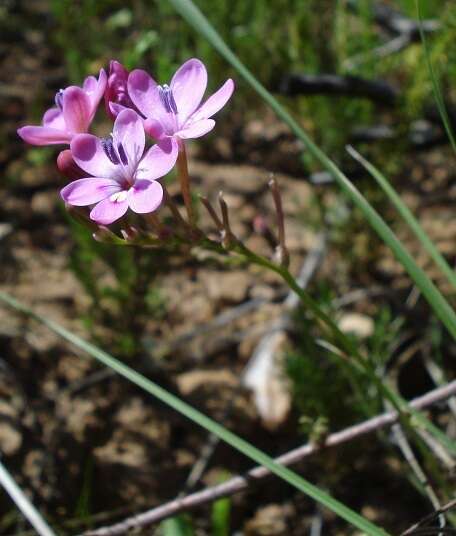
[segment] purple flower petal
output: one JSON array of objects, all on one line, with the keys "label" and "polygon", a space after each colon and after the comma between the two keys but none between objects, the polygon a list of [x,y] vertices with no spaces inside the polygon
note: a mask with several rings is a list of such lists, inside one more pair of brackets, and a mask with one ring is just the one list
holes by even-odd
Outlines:
[{"label": "purple flower petal", "polygon": [[90,120],[92,120],[96,112],[99,103],[105,91],[107,83],[107,76],[105,71],[102,68],[99,73],[98,81],[94,76],[90,76],[85,79],[83,84],[83,88],[84,92],[88,95],[91,105],[91,109]]},{"label": "purple flower petal", "polygon": [[182,130],[176,133],[176,137],[177,136],[183,139],[199,138],[207,133],[213,129],[215,125],[215,121],[211,119],[204,119],[191,124]]},{"label": "purple flower petal", "polygon": [[153,138],[158,140],[165,136],[165,132],[162,123],[155,119],[152,118],[144,120],[144,129],[147,134]]},{"label": "purple flower petal", "polygon": [[172,169],[176,162],[178,154],[178,145],[176,140],[172,138],[165,138],[157,144],[151,147],[139,164],[136,175],[137,179],[155,180],[167,174]]},{"label": "purple flower petal", "polygon": [[154,212],[160,205],[163,198],[163,189],[158,181],[140,180],[136,180],[134,187],[129,190],[129,197],[128,202],[131,209],[135,212],[140,214]]},{"label": "purple flower petal", "polygon": [[71,139],[72,135],[57,129],[44,126],[25,126],[17,130],[18,135],[26,142],[30,144],[40,146],[56,144],[69,143]]},{"label": "purple flower petal", "polygon": [[66,88],[63,95],[63,114],[68,131],[74,133],[80,133],[87,132],[91,119],[92,106],[91,105],[90,99],[83,89],[76,86],[71,86]]},{"label": "purple flower petal", "polygon": [[124,215],[128,209],[129,204],[127,198],[121,201],[113,200],[109,197],[101,201],[94,207],[90,213],[90,218],[96,222],[103,225],[109,225]]},{"label": "purple flower petal", "polygon": [[194,58],[189,60],[182,65],[174,75],[171,81],[170,86],[177,106],[179,121],[179,125],[182,127],[186,120],[197,108],[201,101],[207,86],[207,72],[203,63],[199,60]]},{"label": "purple flower petal", "polygon": [[62,111],[57,108],[49,108],[45,113],[43,117],[43,126],[52,128],[66,132],[66,126]]},{"label": "purple flower petal", "polygon": [[129,170],[135,169],[144,152],[145,142],[145,134],[142,120],[136,112],[130,109],[124,109],[117,117],[114,124],[113,133],[113,141],[115,149],[119,152],[119,145],[120,143],[127,156]]},{"label": "purple flower petal", "polygon": [[145,117],[157,117],[157,114],[164,113],[163,106],[160,99],[157,87],[157,84],[145,70],[136,69],[129,74],[128,81],[128,93],[134,104]]},{"label": "purple flower petal", "polygon": [[78,206],[85,206],[97,203],[117,192],[121,190],[119,183],[114,180],[105,178],[84,178],[72,182],[63,188],[60,193],[63,200],[71,205]]},{"label": "purple flower petal", "polygon": [[73,157],[78,166],[89,174],[96,177],[112,178],[114,179],[120,174],[120,170],[109,159],[104,151],[99,138],[90,134],[81,134],[74,137],[70,146]]},{"label": "purple flower petal", "polygon": [[191,121],[197,121],[203,119],[207,119],[211,117],[221,109],[227,102],[230,98],[234,90],[234,83],[232,79],[228,79],[214,94],[209,97],[191,117]]}]

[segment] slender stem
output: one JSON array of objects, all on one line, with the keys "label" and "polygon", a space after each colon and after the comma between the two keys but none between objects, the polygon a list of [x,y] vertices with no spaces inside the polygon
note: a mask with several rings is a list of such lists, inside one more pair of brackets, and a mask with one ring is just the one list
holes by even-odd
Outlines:
[{"label": "slender stem", "polygon": [[40,536],[55,536],[54,532],[49,525],[15,481],[4,465],[0,462],[0,484],[5,490],[14,502],[24,516],[35,529]]},{"label": "slender stem", "polygon": [[164,184],[163,186],[165,203],[168,207],[173,217],[178,225],[188,230],[188,225],[182,216],[172,197]]},{"label": "slender stem", "polygon": [[223,196],[223,191],[219,191],[218,199],[222,215],[223,226],[222,239],[222,243],[225,248],[229,249],[233,244],[237,242],[235,237],[231,230],[229,219],[229,215],[228,206]]},{"label": "slender stem", "polygon": [[221,232],[225,229],[224,228],[223,224],[215,211],[208,198],[204,197],[205,196],[200,196],[200,199],[216,226],[219,231]]},{"label": "slender stem", "polygon": [[284,216],[280,191],[276,179],[272,178],[268,183],[273,199],[275,207],[278,232],[278,245],[276,249],[276,252],[279,263],[284,266],[288,266],[289,262],[289,253],[286,246]]},{"label": "slender stem", "polygon": [[368,376],[382,394],[393,406],[400,413],[400,422],[416,436],[416,429],[411,425],[409,417],[412,415],[416,423],[428,429],[451,452],[456,453],[456,443],[447,436],[431,423],[421,414],[412,410],[404,399],[381,380],[378,376],[367,358],[360,353],[351,339],[341,331],[337,325],[299,285],[286,267],[280,266],[257,254],[248,249],[245,245],[238,241],[235,245],[234,249],[248,260],[253,263],[266,268],[278,274],[299,297],[306,308],[310,310],[319,321],[327,328],[338,343],[342,351],[347,355],[349,364]]},{"label": "slender stem", "polygon": [[193,226],[195,222],[195,219],[191,200],[190,187],[190,181],[189,176],[186,150],[184,141],[180,141],[179,145],[179,149],[177,161],[177,167],[181,190],[188,217],[189,223]]}]

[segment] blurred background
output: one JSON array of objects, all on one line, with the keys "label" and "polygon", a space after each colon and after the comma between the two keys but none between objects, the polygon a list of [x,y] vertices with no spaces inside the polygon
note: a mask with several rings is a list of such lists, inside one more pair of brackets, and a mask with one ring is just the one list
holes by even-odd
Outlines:
[{"label": "blurred background", "polygon": [[[0,0],[0,287],[85,338],[91,340],[273,455],[385,410],[375,391],[365,406],[352,388],[367,390],[361,378],[349,378],[317,342],[321,333],[303,309],[285,307],[286,290],[276,277],[235,262],[228,264],[200,252],[187,259],[160,251],[119,248],[95,242],[90,232],[66,214],[58,192],[66,182],[54,166],[59,147],[27,147],[15,133],[23,124],[38,124],[60,88],[76,84],[116,59],[129,69],[144,68],[160,83],[166,83],[185,59],[198,56],[209,69],[209,94],[232,76],[237,91],[217,118],[216,130],[189,146],[193,192],[213,199],[222,188],[229,206],[234,231],[254,250],[270,257],[274,247],[274,211],[267,184],[273,172],[282,190],[293,274],[311,265],[309,291],[322,307],[364,347],[376,369],[409,399],[454,376],[456,348],[398,263],[332,181],[237,73],[165,1],[65,0]],[[415,0],[195,0],[232,49],[378,209],[449,299],[454,295],[369,176],[346,153],[345,146],[351,143],[389,178],[445,257],[455,266],[455,159],[440,120],[420,38]],[[188,478],[209,438],[179,415],[74,352],[46,329],[0,307],[0,453],[20,483],[63,535],[114,522],[196,488],[220,482],[250,466],[248,462],[225,445],[218,445],[199,476]],[[398,534],[429,511],[428,501],[387,432],[314,457],[298,467],[304,476],[377,523]],[[301,535],[320,525],[320,534],[353,534],[342,522],[276,479],[180,518],[178,525],[144,529],[140,534],[257,535]],[[453,126],[456,122],[456,4],[448,0],[421,1],[424,32]],[[4,493],[0,497],[0,534],[26,534],[28,526]],[[443,501],[452,497],[455,476],[424,454],[424,464]],[[265,373],[255,368],[262,341],[273,326],[278,332]],[[450,435],[455,433],[454,417],[445,405],[433,414]],[[94,131],[105,136],[111,127],[101,104]],[[172,173],[166,180],[176,203],[182,201]],[[201,227],[212,233],[212,224],[200,209]],[[247,387],[239,382],[251,368]]]}]

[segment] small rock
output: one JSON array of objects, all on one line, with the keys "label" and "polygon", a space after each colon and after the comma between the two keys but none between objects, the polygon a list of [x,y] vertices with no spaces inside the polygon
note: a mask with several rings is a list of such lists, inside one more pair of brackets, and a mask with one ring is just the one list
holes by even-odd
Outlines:
[{"label": "small rock", "polygon": [[371,318],[359,313],[346,313],[340,318],[338,323],[340,330],[346,333],[352,333],[361,338],[366,338],[372,335],[374,331],[374,322]]},{"label": "small rock", "polygon": [[239,270],[221,273],[219,272],[206,273],[206,283],[209,296],[211,300],[220,300],[237,303],[243,301],[246,297],[248,289],[251,283],[251,276],[243,270]]},{"label": "small rock", "polygon": [[19,431],[8,422],[0,422],[0,451],[8,456],[15,454],[21,446],[22,442],[22,436]]},{"label": "small rock", "polygon": [[226,370],[195,370],[178,375],[176,381],[181,393],[186,396],[198,389],[209,385],[220,384],[224,386],[236,387],[238,385],[239,381],[237,376],[231,372],[225,369]]}]

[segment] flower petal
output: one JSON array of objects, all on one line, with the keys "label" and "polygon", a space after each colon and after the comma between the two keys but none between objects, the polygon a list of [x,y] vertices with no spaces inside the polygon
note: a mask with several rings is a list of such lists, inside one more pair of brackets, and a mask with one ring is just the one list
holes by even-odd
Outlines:
[{"label": "flower petal", "polygon": [[173,76],[170,85],[177,108],[178,112],[179,124],[181,126],[185,123],[186,119],[197,109],[201,101],[207,86],[207,72],[205,66],[200,60],[193,58],[184,63]]},{"label": "flower petal", "polygon": [[109,103],[109,113],[107,113],[113,117],[110,118],[114,119],[118,116],[121,111],[129,108],[125,106],[111,101]]},{"label": "flower petal", "polygon": [[149,149],[144,157],[139,164],[136,175],[137,179],[154,180],[164,176],[172,169],[176,162],[178,154],[178,145],[176,140],[172,138],[165,138]]},{"label": "flower petal", "polygon": [[43,126],[52,128],[66,132],[66,126],[62,111],[57,108],[49,108],[45,113],[43,117]]},{"label": "flower petal", "polygon": [[115,180],[104,178],[83,178],[72,182],[63,188],[60,193],[63,200],[71,205],[78,206],[87,206],[98,202],[121,190],[120,185]]},{"label": "flower petal", "polygon": [[120,169],[111,162],[104,151],[99,138],[90,134],[81,134],[74,137],[70,144],[70,148],[74,159],[77,165],[89,174],[96,177],[115,178],[119,175]]},{"label": "flower petal", "polygon": [[18,135],[26,142],[30,144],[40,146],[56,144],[69,143],[72,137],[72,135],[57,129],[44,126],[25,126],[17,130]]},{"label": "flower petal", "polygon": [[164,109],[160,99],[157,87],[157,84],[147,72],[143,70],[137,69],[130,73],[128,80],[128,93],[131,99],[140,112],[146,117],[158,117]]},{"label": "flower petal", "polygon": [[232,79],[228,79],[222,86],[222,87],[209,97],[191,117],[192,122],[203,119],[207,119],[211,117],[221,109],[227,102],[230,98],[234,90],[234,83]]},{"label": "flower petal", "polygon": [[211,119],[204,119],[191,124],[182,130],[175,134],[182,139],[198,138],[204,135],[213,129],[215,125],[215,121]]},{"label": "flower petal", "polygon": [[89,96],[84,91],[84,90],[76,86],[70,86],[64,90],[63,97],[63,114],[68,131],[72,133],[80,133],[87,132],[91,119],[92,106]]},{"label": "flower petal", "polygon": [[118,145],[121,144],[126,154],[130,171],[133,172],[144,153],[145,141],[145,134],[142,120],[136,112],[130,109],[125,109],[119,113],[115,121],[113,131],[113,142],[116,150],[118,150]]},{"label": "flower petal", "polygon": [[151,118],[144,120],[144,129],[147,134],[153,138],[158,140],[165,136],[165,131],[163,126],[161,122],[156,119]]},{"label": "flower petal", "polygon": [[90,213],[90,218],[100,224],[104,225],[108,225],[112,223],[123,216],[128,209],[128,200],[126,199],[122,201],[111,201],[110,198],[106,198],[98,203],[92,210]]},{"label": "flower petal", "polygon": [[106,88],[107,78],[106,73],[104,69],[100,69],[98,80],[95,76],[90,76],[85,79],[82,87],[85,93],[88,95],[92,102],[98,103],[103,95]]},{"label": "flower petal", "polygon": [[160,205],[163,198],[163,189],[161,185],[158,181],[140,180],[136,180],[134,187],[129,190],[129,195],[128,202],[131,209],[135,212],[140,214],[154,212]]},{"label": "flower petal", "polygon": [[99,103],[104,94],[106,88],[107,82],[107,76],[105,71],[102,68],[99,73],[98,81],[94,76],[89,76],[84,80],[83,89],[88,96],[91,104],[91,108],[90,121],[92,120],[96,112]]}]

